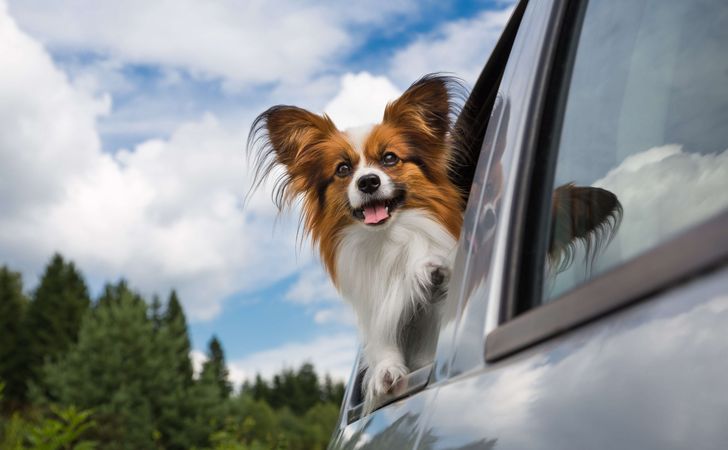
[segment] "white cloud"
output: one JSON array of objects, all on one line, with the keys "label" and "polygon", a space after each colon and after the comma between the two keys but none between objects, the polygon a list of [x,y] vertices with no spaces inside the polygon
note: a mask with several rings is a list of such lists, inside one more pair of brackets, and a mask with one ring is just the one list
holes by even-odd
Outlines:
[{"label": "white cloud", "polygon": [[211,114],[198,122],[181,125],[168,140],[152,140],[142,143],[132,151],[122,151],[114,155],[99,153],[93,156],[94,168],[82,176],[70,176],[65,179],[64,194],[62,199],[37,211],[39,215],[0,222],[5,230],[15,229],[5,235],[14,241],[24,243],[26,248],[59,249],[96,278],[114,278],[122,273],[146,293],[176,287],[192,319],[207,319],[217,314],[225,297],[241,290],[253,290],[294,273],[299,263],[295,250],[294,225],[283,220],[275,230],[270,229],[276,213],[264,192],[253,198],[244,212],[240,204],[247,186],[242,151],[243,134],[224,130]]},{"label": "white cloud", "polygon": [[[75,260],[94,284],[124,275],[146,294],[177,288],[192,321],[215,317],[227,296],[242,291],[252,291],[289,276],[315,261],[310,253],[295,254],[295,212],[285,217],[271,230],[276,215],[265,186],[241,210],[241,201],[251,181],[243,153],[249,117],[242,113],[234,125],[225,124],[214,114],[171,126],[169,138],[149,140],[113,154],[101,151],[98,120],[110,111],[110,98],[103,90],[122,92],[129,88],[121,71],[128,61],[153,62],[169,72],[169,83],[179,83],[178,68],[236,82],[263,79],[274,82],[278,73],[297,73],[297,58],[316,60],[325,57],[296,50],[292,56],[287,45],[306,45],[308,38],[290,39],[302,26],[316,28],[330,13],[314,5],[279,7],[266,3],[249,3],[245,5],[184,3],[166,4],[63,3],[35,1],[12,3],[13,12],[21,17],[25,28],[35,32],[55,48],[108,53],[91,72],[75,71],[73,81],[58,68],[42,45],[17,28],[4,2],[0,0],[0,53],[7,62],[0,74],[0,246],[4,262],[23,271],[29,286],[53,250]],[[385,103],[400,93],[388,78],[364,73],[317,77],[309,91],[304,81],[296,76],[273,91],[323,105],[341,126],[379,120]],[[311,311],[316,323],[353,323],[349,313],[319,269],[304,273],[289,294],[289,299],[304,304],[318,297],[332,301]],[[265,26],[287,36],[283,43],[271,39],[270,45],[239,45],[240,33],[253,33],[257,43],[267,34],[255,34],[263,24],[246,30],[245,20],[269,20]],[[343,7],[345,18],[331,26],[335,37],[339,24],[389,21],[358,5]],[[412,9],[412,3],[384,2],[380,13]],[[267,58],[235,53],[242,48],[267,48]],[[336,80],[342,82],[338,95],[331,95]],[[303,14],[293,21],[290,7]],[[240,17],[252,11],[259,16]]]},{"label": "white cloud", "polygon": [[191,361],[193,369],[193,373],[196,378],[201,374],[203,365],[208,359],[207,355],[203,352],[198,350],[193,350],[189,352],[189,357]]},{"label": "white cloud", "polygon": [[374,76],[366,72],[356,74],[348,73],[341,77],[341,88],[337,95],[325,106],[324,110],[332,119],[339,129],[343,130],[357,126],[381,122],[386,104],[399,96],[402,92],[385,76]]},{"label": "white cloud", "polygon": [[60,197],[65,176],[69,174],[82,174],[90,169],[89,161],[99,147],[99,140],[95,128],[96,117],[109,111],[110,102],[108,97],[94,98],[85,91],[71,86],[65,74],[55,68],[50,57],[38,43],[19,31],[12,19],[7,15],[4,4],[0,1],[0,52],[3,56],[3,67],[0,71],[0,168],[0,217],[14,213],[26,203],[36,203],[52,201]]},{"label": "white cloud", "polygon": [[330,279],[319,264],[309,267],[301,271],[296,281],[287,292],[285,298],[289,301],[299,304],[308,305],[318,303],[326,303],[334,301],[338,301],[338,294]]},{"label": "white cloud", "polygon": [[498,11],[486,10],[474,17],[446,23],[434,32],[417,38],[408,46],[396,52],[392,58],[390,72],[395,81],[408,85],[426,73],[437,72],[452,72],[469,83],[474,83],[497,41],[512,11],[512,7]]},{"label": "white cloud", "polygon": [[354,327],[356,324],[356,318],[352,309],[347,306],[339,305],[341,306],[335,306],[318,310],[314,315],[314,321],[318,324],[327,324],[332,323]]},{"label": "white cloud", "polygon": [[312,314],[314,322],[320,325],[331,324],[343,326],[350,329],[355,326],[356,320],[352,309],[339,295],[321,264],[318,262],[301,270],[297,279],[285,294],[285,299],[290,302],[307,307],[307,313]]},{"label": "white cloud", "polygon": [[12,11],[24,28],[41,38],[53,49],[107,54],[126,63],[150,64],[183,69],[204,78],[220,78],[233,85],[282,81],[304,80],[334,64],[337,56],[356,45],[357,39],[352,33],[361,24],[381,24],[396,20],[417,7],[414,1],[382,1],[369,5],[362,3],[323,4],[314,2],[295,2],[256,0],[241,2],[230,0],[211,2],[179,0],[108,2],[24,0],[11,2]]},{"label": "white cloud", "polygon": [[32,278],[54,250],[76,261],[91,280],[115,279],[123,274],[145,293],[165,291],[176,286],[192,320],[214,317],[226,296],[242,290],[252,290],[294,273],[298,264],[308,263],[306,254],[299,262],[295,253],[295,226],[286,219],[274,230],[270,229],[276,213],[264,190],[259,191],[243,212],[240,202],[249,184],[244,155],[245,128],[229,131],[210,113],[198,121],[179,125],[170,138],[149,140],[132,149],[110,154],[102,152],[96,128],[96,118],[108,108],[108,100],[91,97],[83,88],[74,85],[57,69],[43,48],[17,29],[4,10],[0,8],[0,52],[13,63],[0,72],[0,205],[0,247],[5,261]]},{"label": "white cloud", "polygon": [[230,361],[228,365],[230,370],[231,379],[238,385],[247,379],[253,379],[257,373],[269,379],[284,368],[296,368],[305,362],[312,362],[319,374],[330,374],[334,379],[346,381],[350,375],[356,355],[357,339],[353,333],[341,333],[331,335],[321,336],[306,342],[292,342],[279,347],[254,353],[244,358]]}]

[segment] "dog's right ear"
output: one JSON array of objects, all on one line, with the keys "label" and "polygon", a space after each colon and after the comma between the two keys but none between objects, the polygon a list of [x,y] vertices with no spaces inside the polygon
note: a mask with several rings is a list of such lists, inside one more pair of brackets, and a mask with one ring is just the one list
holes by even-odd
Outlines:
[{"label": "dog's right ear", "polygon": [[327,115],[320,116],[295,106],[279,105],[270,108],[258,116],[251,126],[247,144],[248,156],[254,155],[253,165],[255,172],[251,192],[258,188],[276,167],[280,165],[285,168],[285,174],[276,178],[273,196],[274,203],[280,209],[298,193],[296,189],[291,189],[292,185],[302,186],[307,165],[315,161],[315,153],[312,149],[336,131],[336,127]]}]

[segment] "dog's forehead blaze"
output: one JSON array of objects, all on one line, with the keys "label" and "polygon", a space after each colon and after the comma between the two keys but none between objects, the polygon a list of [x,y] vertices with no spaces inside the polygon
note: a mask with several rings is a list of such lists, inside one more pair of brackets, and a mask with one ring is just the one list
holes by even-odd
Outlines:
[{"label": "dog's forehead blaze", "polygon": [[363,153],[367,162],[370,163],[380,162],[383,152],[390,150],[400,155],[407,150],[406,143],[403,138],[402,133],[394,127],[386,123],[382,123],[373,127],[371,132],[367,137],[364,144]]},{"label": "dog's forehead blaze", "polygon": [[347,162],[355,166],[360,157],[346,137],[342,133],[337,132],[324,141],[317,144],[317,150],[316,155],[312,158],[319,167],[319,174],[316,176],[327,176],[334,175],[337,166],[342,162]]}]

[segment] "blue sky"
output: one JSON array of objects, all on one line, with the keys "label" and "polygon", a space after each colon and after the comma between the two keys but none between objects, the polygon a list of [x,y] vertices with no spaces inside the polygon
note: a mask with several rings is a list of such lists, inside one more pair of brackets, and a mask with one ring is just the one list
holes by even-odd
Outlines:
[{"label": "blue sky", "polygon": [[307,359],[340,378],[346,377],[355,352],[356,336],[352,314],[330,285],[309,245],[295,243],[295,211],[278,217],[265,185],[244,209],[241,201],[251,182],[244,155],[244,144],[251,119],[269,106],[283,102],[330,114],[341,127],[376,121],[385,103],[400,94],[412,81],[431,71],[449,71],[472,83],[507,20],[511,1],[424,2],[406,1],[335,2],[219,1],[100,2],[32,0],[0,0],[0,53],[4,60],[0,83],[0,124],[0,262],[23,271],[26,286],[32,286],[51,253],[57,250],[77,262],[94,289],[123,276],[144,294],[178,291],[188,313],[196,361],[200,361],[207,342],[214,333],[223,340],[233,378],[238,382],[260,371],[263,375]]}]

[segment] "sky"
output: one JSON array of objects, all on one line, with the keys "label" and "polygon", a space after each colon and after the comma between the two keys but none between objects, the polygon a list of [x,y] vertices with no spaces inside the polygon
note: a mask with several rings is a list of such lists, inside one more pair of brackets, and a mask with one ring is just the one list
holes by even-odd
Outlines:
[{"label": "sky", "polygon": [[357,338],[352,312],[332,287],[310,245],[296,241],[297,211],[279,214],[271,200],[269,186],[263,186],[243,205],[252,177],[244,152],[248,129],[255,116],[274,104],[293,104],[318,113],[327,112],[341,129],[379,121],[384,107],[424,73],[448,71],[472,85],[509,17],[513,2],[476,0],[457,2],[386,0],[359,2],[232,0],[87,1],[0,0],[0,262],[22,272],[26,288],[31,289],[54,251],[77,263],[95,294],[107,283],[123,277],[142,294],[166,296],[175,288],[188,314],[194,361],[199,365],[212,334],[222,339],[232,379],[237,383],[258,373],[269,376],[282,368],[312,361],[319,371],[346,380],[356,354]]}]

